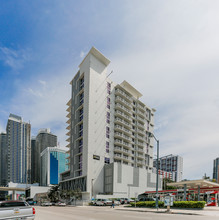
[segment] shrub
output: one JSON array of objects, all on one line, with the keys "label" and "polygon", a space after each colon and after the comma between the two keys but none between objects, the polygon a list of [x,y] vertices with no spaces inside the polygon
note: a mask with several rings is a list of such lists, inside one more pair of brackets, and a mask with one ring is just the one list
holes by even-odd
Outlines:
[{"label": "shrub", "polygon": [[[205,204],[205,202],[203,201],[177,201],[173,202],[173,207],[178,208],[197,208],[201,209],[204,208]],[[156,202],[154,201],[143,201],[139,202],[136,202],[136,207],[142,207],[155,208],[156,206]],[[158,201],[158,206],[161,207],[159,208],[164,207],[164,202]],[[131,206],[133,207],[135,206],[135,202],[130,203]]]},{"label": "shrub", "polygon": [[[141,202],[136,202],[136,207],[144,207],[155,208],[156,206],[156,202],[154,201],[139,201]],[[158,206],[160,207],[164,207],[164,202],[158,201]],[[134,207],[135,206],[135,202],[131,202],[130,205]]]},{"label": "shrub", "polygon": [[205,201],[176,201],[174,202],[173,203],[173,207],[180,208],[204,208],[205,204]]}]

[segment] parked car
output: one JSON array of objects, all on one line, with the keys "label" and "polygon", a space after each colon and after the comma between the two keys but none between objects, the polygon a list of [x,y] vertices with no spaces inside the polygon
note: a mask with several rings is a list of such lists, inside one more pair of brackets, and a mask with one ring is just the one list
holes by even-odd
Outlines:
[{"label": "parked car", "polygon": [[114,199],[114,204],[117,205],[121,205],[120,200],[121,199],[116,199],[115,201]]},{"label": "parked car", "polygon": [[128,198],[120,198],[120,203],[123,204],[127,204],[128,202]]},{"label": "parked car", "polygon": [[41,206],[52,206],[52,203],[48,201],[45,201],[41,203]]},{"label": "parked car", "polygon": [[16,201],[1,201],[0,204],[0,220],[13,219],[23,219],[34,220],[35,218],[35,208],[30,206],[27,202],[23,201],[19,201],[15,200]]},{"label": "parked car", "polygon": [[58,202],[54,205],[59,206],[66,206],[66,203],[64,202]]},{"label": "parked car", "polygon": [[135,202],[136,201],[132,199],[128,199],[127,202],[129,205],[131,202]]},{"label": "parked car", "polygon": [[94,204],[95,205],[104,206],[108,205],[112,205],[112,201],[105,199],[97,199]]},{"label": "parked car", "polygon": [[155,201],[155,199],[150,197],[146,197],[144,198],[140,198],[139,201]]},{"label": "parked car", "polygon": [[92,199],[94,200],[91,200],[91,205],[95,205],[96,199]]}]

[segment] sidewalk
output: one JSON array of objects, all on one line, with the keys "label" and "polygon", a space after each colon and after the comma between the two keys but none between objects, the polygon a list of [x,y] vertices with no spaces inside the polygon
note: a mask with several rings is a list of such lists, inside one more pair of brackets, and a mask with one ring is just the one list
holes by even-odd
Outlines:
[{"label": "sidewalk", "polygon": [[134,207],[120,206],[116,208],[116,210],[127,211],[145,212],[159,213],[166,214],[173,214],[190,215],[194,215],[211,216],[218,216],[219,218],[219,207],[206,207],[202,210],[198,210],[194,209],[191,210],[187,209],[172,209],[171,208],[170,213],[167,213],[165,208],[159,208],[158,210],[151,208],[144,208]]}]

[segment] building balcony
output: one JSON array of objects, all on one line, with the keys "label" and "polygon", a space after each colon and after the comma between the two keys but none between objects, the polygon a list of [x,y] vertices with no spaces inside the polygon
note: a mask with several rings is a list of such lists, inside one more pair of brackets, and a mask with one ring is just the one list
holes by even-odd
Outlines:
[{"label": "building balcony", "polygon": [[70,148],[70,143],[65,146],[68,148]]},{"label": "building balcony", "polygon": [[129,155],[130,157],[131,153],[129,150],[128,150],[124,148],[123,149],[123,154],[125,155]]},{"label": "building balcony", "polygon": [[144,131],[145,130],[138,129],[137,132],[138,133],[142,135],[144,138],[146,135]]},{"label": "building balcony", "polygon": [[146,142],[144,137],[143,137],[139,135],[137,135],[137,139],[138,139],[143,142]]},{"label": "building balcony", "polygon": [[137,125],[137,127],[143,130],[145,129],[144,124],[142,124],[138,122]]},{"label": "building balcony", "polygon": [[114,153],[114,158],[117,159],[122,159],[122,154]]},{"label": "building balcony", "polygon": [[114,128],[115,131],[122,132],[126,135],[129,136],[131,136],[131,131],[120,125],[116,124]]},{"label": "building balcony", "polygon": [[144,119],[145,119],[145,117],[144,112],[143,112],[139,110],[137,110],[137,115],[138,115]]},{"label": "building balcony", "polygon": [[71,112],[69,112],[66,117],[70,119],[71,117]]},{"label": "building balcony", "polygon": [[131,124],[124,120],[118,117],[115,117],[115,123],[119,124],[119,125],[130,129],[131,128]]},{"label": "building balcony", "polygon": [[115,113],[116,116],[119,116],[126,120],[131,121],[131,117],[125,114],[121,111],[120,110],[116,110]]},{"label": "building balcony", "polygon": [[71,106],[69,106],[66,111],[69,112],[71,112]]},{"label": "building balcony", "polygon": [[137,152],[136,157],[142,159],[143,160],[144,159],[144,155],[139,153],[138,154]]},{"label": "building balcony", "polygon": [[65,128],[68,130],[71,130],[71,125],[69,125]]},{"label": "building balcony", "polygon": [[130,161],[128,156],[124,155],[123,154],[122,160],[123,158],[123,161],[129,162]]},{"label": "building balcony", "polygon": [[136,147],[136,151],[139,152],[144,153],[144,152],[143,148]]},{"label": "building balcony", "polygon": [[66,123],[70,125],[71,123],[71,118],[69,118]]},{"label": "building balcony", "polygon": [[138,163],[136,164],[143,165],[145,164],[143,160],[137,160],[136,162]]},{"label": "building balcony", "polygon": [[69,106],[71,106],[71,98],[66,105]]},{"label": "building balcony", "polygon": [[131,96],[128,95],[120,89],[118,88],[115,89],[115,94],[118,95],[122,96],[124,98],[129,102],[133,101],[132,100]]},{"label": "building balcony", "polygon": [[119,132],[115,132],[114,135],[114,137],[117,137],[127,140],[128,142],[131,141],[130,137],[128,137],[128,136],[123,134]]},{"label": "building balcony", "polygon": [[68,131],[66,134],[66,136],[70,136],[71,132],[72,131]]},{"label": "building balcony", "polygon": [[118,110],[126,111],[124,112],[128,114],[131,115],[131,111],[129,109],[122,105],[118,103],[115,104],[115,109],[120,109]]},{"label": "building balcony", "polygon": [[119,139],[115,139],[114,143],[115,141],[115,145],[116,144],[120,146],[124,146],[129,149],[131,148],[131,145],[129,143],[122,141],[124,140]]},{"label": "building balcony", "polygon": [[131,109],[130,103],[128,102],[124,99],[119,96],[116,96],[115,99],[116,102],[121,104],[125,106],[127,109]]},{"label": "building balcony", "polygon": [[66,142],[70,142],[70,137],[66,139]]},{"label": "building balcony", "polygon": [[139,116],[137,116],[137,121],[141,123],[145,123],[145,119]]},{"label": "building balcony", "polygon": [[139,142],[138,140],[137,144],[138,146],[143,147],[145,146],[143,142]]},{"label": "building balcony", "polygon": [[114,152],[122,153],[123,151],[122,147],[116,146],[114,148]]}]

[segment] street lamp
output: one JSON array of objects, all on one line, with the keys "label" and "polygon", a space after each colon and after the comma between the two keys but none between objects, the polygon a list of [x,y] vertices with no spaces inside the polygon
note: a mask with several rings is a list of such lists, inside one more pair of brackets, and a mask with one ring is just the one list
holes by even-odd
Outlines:
[{"label": "street lamp", "polygon": [[156,207],[158,211],[158,168],[159,154],[159,140],[155,137],[153,133],[149,133],[149,137],[153,137],[157,143],[157,152],[156,167]]}]

